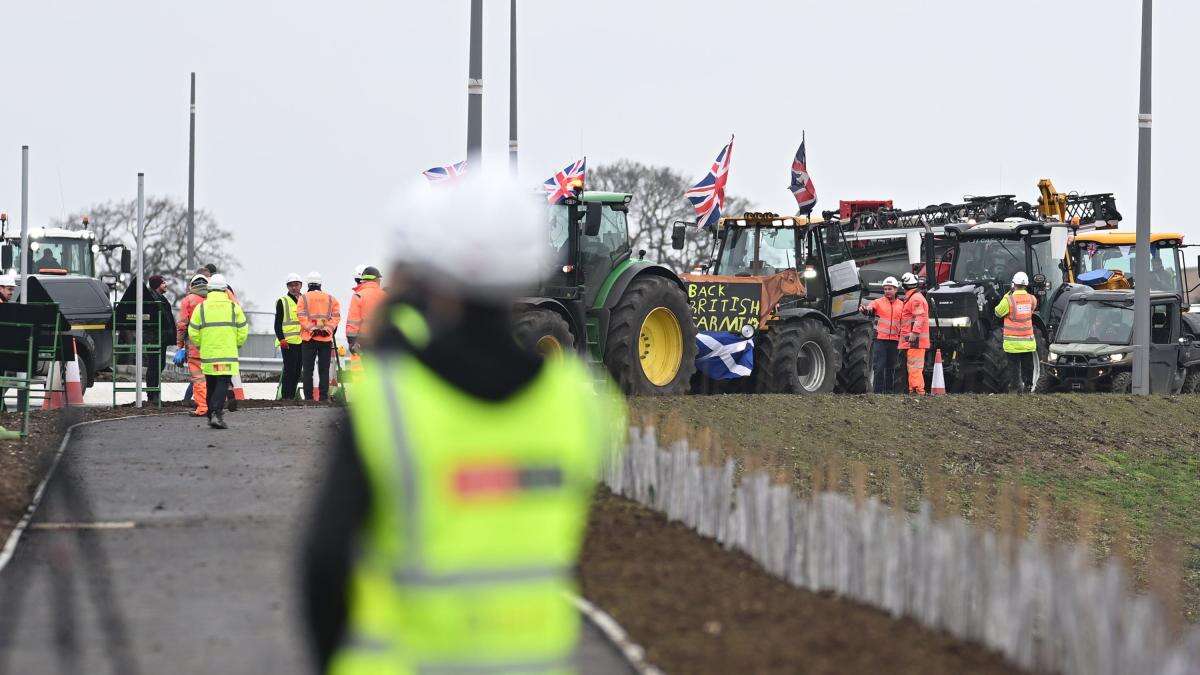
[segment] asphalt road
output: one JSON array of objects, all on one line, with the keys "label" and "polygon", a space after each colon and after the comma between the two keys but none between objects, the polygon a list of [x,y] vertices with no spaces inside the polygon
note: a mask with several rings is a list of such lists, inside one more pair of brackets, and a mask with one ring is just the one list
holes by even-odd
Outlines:
[{"label": "asphalt road", "polygon": [[[50,482],[38,514],[0,578],[0,674],[11,673],[293,673],[310,671],[298,610],[295,553],[309,497],[317,482],[338,410],[331,409],[244,411],[227,415],[232,430],[216,432],[184,416],[155,416],[90,425],[78,429]],[[629,670],[598,632],[589,626],[580,652],[583,673],[623,673]]]}]

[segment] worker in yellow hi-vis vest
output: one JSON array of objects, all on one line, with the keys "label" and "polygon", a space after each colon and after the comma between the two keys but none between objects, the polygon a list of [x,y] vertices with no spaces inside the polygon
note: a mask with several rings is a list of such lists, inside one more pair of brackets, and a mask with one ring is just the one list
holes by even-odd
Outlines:
[{"label": "worker in yellow hi-vis vest", "polygon": [[1009,361],[1010,387],[1018,393],[1030,393],[1035,386],[1034,375],[1035,361],[1038,357],[1033,317],[1038,305],[1037,297],[1027,292],[1029,278],[1025,272],[1017,271],[1012,278],[1012,288],[995,307],[995,316],[1003,318],[1003,348]]},{"label": "worker in yellow hi-vis vest", "polygon": [[[511,239],[541,243],[545,232],[521,233],[521,227],[539,228],[537,217],[522,225],[519,205],[484,210],[505,215],[462,224],[415,217],[400,249],[405,291],[385,301],[350,404],[349,417],[318,499],[305,547],[305,595],[316,658],[323,672],[345,675],[382,675],[424,672],[570,672],[581,621],[569,598],[597,470],[624,434],[624,403],[607,389],[599,395],[584,364],[572,355],[544,358],[520,348],[512,338],[511,309],[522,288],[537,281],[543,268],[538,252],[514,251]],[[468,267],[463,261],[488,259],[494,263]],[[474,228],[445,238],[450,228]],[[471,202],[469,193],[454,198]]]}]

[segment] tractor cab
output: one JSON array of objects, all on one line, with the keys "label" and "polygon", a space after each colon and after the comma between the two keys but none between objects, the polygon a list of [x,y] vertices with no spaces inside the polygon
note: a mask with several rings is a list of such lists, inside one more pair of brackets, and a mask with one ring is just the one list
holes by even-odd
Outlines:
[{"label": "tractor cab", "polygon": [[[1125,393],[1131,391],[1134,332],[1134,292],[1130,289],[1112,290],[1081,288],[1073,291],[1067,300],[1061,324],[1046,356],[1045,389],[1055,391],[1091,391]],[[1200,336],[1183,311],[1179,296],[1172,292],[1153,291],[1150,300],[1150,381],[1152,393],[1194,393],[1200,380]]]},{"label": "tractor cab", "polygon": [[603,192],[584,192],[578,197],[561,204],[551,205],[546,209],[548,242],[553,252],[555,267],[551,276],[542,284],[539,294],[581,300],[590,305],[602,287],[601,283],[616,266],[631,257],[632,250],[628,235],[627,222],[628,206],[632,198],[631,194]]},{"label": "tractor cab", "polygon": [[[731,284],[744,288],[745,294],[757,297],[758,316],[745,316],[744,320],[719,318],[729,303],[694,303],[699,330],[731,330],[738,333],[745,324],[759,329],[780,308],[802,308],[820,312],[834,319],[857,312],[861,289],[856,265],[839,221],[816,220],[806,217],[786,217],[771,213],[747,213],[741,216],[721,218],[716,227],[713,260],[705,274],[684,275],[691,284],[715,284],[716,288],[698,289],[702,291],[716,291],[713,301],[721,299],[720,289]],[[736,307],[743,311],[744,303]]]},{"label": "tractor cab", "polygon": [[[1135,284],[1136,258],[1136,232],[1127,230],[1111,230],[1080,234],[1074,237],[1070,247],[1073,281],[1099,289],[1114,290],[1133,288]],[[1186,297],[1183,256],[1183,235],[1178,233],[1151,232],[1150,289],[1154,292],[1177,293],[1181,298]]]}]

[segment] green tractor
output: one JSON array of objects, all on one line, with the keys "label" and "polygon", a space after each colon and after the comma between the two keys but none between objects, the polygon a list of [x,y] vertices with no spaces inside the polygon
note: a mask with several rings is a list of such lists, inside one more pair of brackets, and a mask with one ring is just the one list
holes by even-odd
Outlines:
[{"label": "green tractor", "polygon": [[519,299],[515,319],[515,337],[520,345],[547,356],[574,349],[586,359],[603,365],[627,395],[658,395],[686,393],[695,367],[695,329],[684,284],[670,268],[644,260],[645,251],[633,252],[626,227],[630,193],[585,192],[563,203],[547,208],[548,243],[555,252],[555,270],[530,296]]}]

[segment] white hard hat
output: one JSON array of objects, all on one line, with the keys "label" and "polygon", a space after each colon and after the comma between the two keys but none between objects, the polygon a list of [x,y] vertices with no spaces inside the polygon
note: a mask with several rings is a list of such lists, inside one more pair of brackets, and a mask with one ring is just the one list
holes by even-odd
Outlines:
[{"label": "white hard hat", "polygon": [[0,286],[10,286],[15,287],[17,284],[16,276],[13,274],[4,274],[0,276]]},{"label": "white hard hat", "polygon": [[903,274],[901,280],[904,287],[909,288],[916,287],[919,283],[918,279],[916,275],[910,272]]},{"label": "white hard hat", "polygon": [[882,285],[883,287],[891,286],[895,288],[898,288],[900,284],[894,276],[888,276],[883,280]]},{"label": "white hard hat", "polygon": [[359,264],[354,268],[354,272],[353,277],[356,279],[360,278],[367,266],[366,264]]},{"label": "white hard hat", "polygon": [[1012,285],[1023,286],[1029,286],[1029,279],[1027,274],[1022,271],[1018,271],[1013,275],[1012,280]]},{"label": "white hard hat", "polygon": [[546,201],[515,182],[504,172],[469,174],[450,188],[422,185],[406,194],[403,209],[395,217],[390,252],[393,261],[414,269],[415,277],[426,283],[445,286],[454,293],[501,301],[509,300],[550,275],[556,246],[566,241],[568,207],[564,205],[547,206]]},{"label": "white hard hat", "polygon": [[318,285],[322,283],[322,278],[319,272],[315,271],[311,271],[307,276],[307,283],[312,284],[318,284]]},{"label": "white hard hat", "polygon": [[228,284],[222,274],[213,274],[208,280],[207,285],[210,290],[224,290],[228,288]]},{"label": "white hard hat", "polygon": [[287,275],[286,279],[285,284],[289,284],[303,281],[299,274],[292,272]]}]

